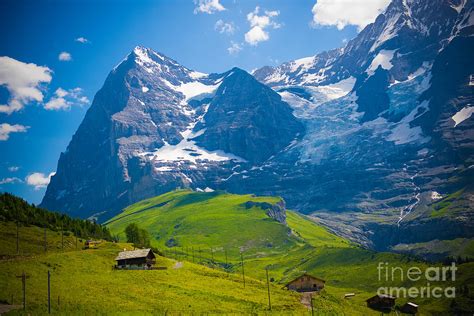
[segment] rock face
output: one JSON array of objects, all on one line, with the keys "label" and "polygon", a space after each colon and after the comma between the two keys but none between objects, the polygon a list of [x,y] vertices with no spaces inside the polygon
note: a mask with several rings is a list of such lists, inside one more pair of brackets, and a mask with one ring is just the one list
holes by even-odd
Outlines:
[{"label": "rock face", "polygon": [[252,163],[260,163],[281,150],[303,133],[303,124],[294,117],[288,104],[282,101],[280,95],[276,94],[272,89],[259,82],[245,71],[234,68],[225,78],[211,102],[202,122],[198,123],[198,128],[205,128],[205,132],[195,138],[196,142],[206,148],[213,150],[220,150],[233,153]]},{"label": "rock face", "polygon": [[[342,48],[286,63],[276,67],[264,67],[253,72],[253,76],[236,67],[222,74],[203,74],[191,70],[163,55],[138,46],[110,73],[66,151],[60,157],[56,174],[52,179],[42,203],[43,207],[83,217],[98,216],[102,219],[111,217],[123,207],[139,200],[180,187],[282,196],[290,208],[308,214],[334,231],[370,247],[384,251],[399,243],[428,242],[443,225],[451,230],[439,238],[474,237],[473,220],[474,125],[473,88],[469,78],[474,72],[471,54],[473,50],[474,17],[472,0],[394,0],[382,14]],[[279,210],[270,209],[269,216],[284,222]]]}]

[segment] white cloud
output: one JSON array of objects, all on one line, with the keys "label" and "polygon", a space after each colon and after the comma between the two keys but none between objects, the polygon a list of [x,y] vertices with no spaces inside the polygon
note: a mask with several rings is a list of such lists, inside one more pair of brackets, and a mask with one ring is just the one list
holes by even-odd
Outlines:
[{"label": "white cloud", "polygon": [[231,22],[225,22],[222,20],[218,20],[215,25],[215,30],[222,34],[232,34],[235,32],[235,28],[233,23]]},{"label": "white cloud", "polygon": [[243,48],[241,47],[243,46],[238,43],[231,41],[231,46],[227,48],[228,53],[232,55],[238,54]]},{"label": "white cloud", "polygon": [[10,166],[9,168],[8,166],[8,170],[11,172],[15,172],[19,170],[21,168],[17,166]]},{"label": "white cloud", "polygon": [[34,172],[36,173],[32,173],[25,178],[26,183],[31,186],[34,186],[35,190],[38,190],[44,188],[50,183],[51,177],[55,175],[55,172],[52,172],[48,175],[42,174],[44,173]]},{"label": "white cloud", "polygon": [[75,39],[75,41],[81,43],[86,44],[91,42],[87,39],[88,38],[83,37],[79,37]]},{"label": "white cloud", "polygon": [[22,180],[16,177],[8,177],[6,178],[0,179],[0,185],[5,184],[11,184],[24,182]]},{"label": "white cloud", "polygon": [[70,109],[74,105],[84,105],[89,103],[89,99],[81,93],[83,93],[81,88],[76,88],[68,90],[67,91],[59,87],[55,92],[55,96],[51,97],[44,107],[47,110],[66,110]]},{"label": "white cloud", "polygon": [[0,86],[5,86],[9,93],[10,97],[7,105],[0,105],[0,113],[5,113],[9,114],[22,109],[26,103],[32,101],[43,102],[43,94],[41,90],[41,84],[50,82],[52,78],[51,73],[52,72],[48,67],[38,66],[33,63],[25,63],[6,56],[4,57],[0,57]]},{"label": "white cloud", "polygon": [[58,57],[59,60],[62,61],[71,61],[72,59],[72,57],[70,53],[66,52],[61,52]]},{"label": "white cloud", "polygon": [[194,14],[201,13],[213,14],[213,13],[226,10],[224,6],[220,4],[220,0],[194,0],[194,2],[196,6],[194,12]]},{"label": "white cloud", "polygon": [[347,25],[356,25],[360,30],[370,23],[372,23],[379,14],[383,12],[390,2],[390,0],[317,0],[317,1],[312,10],[313,16],[313,25],[334,26],[341,30]]},{"label": "white cloud", "polygon": [[265,11],[263,15],[259,15],[260,8],[257,6],[253,12],[251,12],[247,15],[247,19],[250,24],[250,29],[245,35],[245,41],[251,45],[256,46],[260,42],[269,40],[269,32],[265,29],[271,28],[276,29],[281,27],[281,25],[272,20],[279,15],[279,11]]},{"label": "white cloud", "polygon": [[11,133],[15,133],[26,132],[29,127],[28,126],[24,126],[19,124],[11,125],[7,123],[4,123],[0,124],[0,141],[5,141],[9,139]]}]

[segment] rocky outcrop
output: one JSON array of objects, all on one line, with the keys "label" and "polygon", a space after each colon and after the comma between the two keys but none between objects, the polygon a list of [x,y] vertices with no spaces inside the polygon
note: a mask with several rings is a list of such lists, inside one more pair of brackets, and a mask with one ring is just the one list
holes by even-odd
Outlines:
[{"label": "rocky outcrop", "polygon": [[262,208],[260,209],[265,210],[267,216],[285,225],[287,225],[286,220],[286,213],[285,202],[284,200],[280,200],[279,202],[273,204],[265,202],[260,202],[248,201],[244,203],[245,208],[248,209],[255,207]]}]

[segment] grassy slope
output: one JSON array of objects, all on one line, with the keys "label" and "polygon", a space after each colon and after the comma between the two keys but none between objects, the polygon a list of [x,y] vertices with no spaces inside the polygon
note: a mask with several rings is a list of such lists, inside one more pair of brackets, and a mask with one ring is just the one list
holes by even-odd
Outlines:
[{"label": "grassy slope", "polygon": [[[19,226],[19,255],[23,256],[27,256],[44,253],[44,229],[34,226],[24,227],[26,226]],[[16,227],[15,223],[9,222],[0,222],[0,258],[7,258],[12,256],[16,256]],[[46,234],[47,248],[50,251],[54,251],[61,250],[62,244],[61,233],[59,232],[52,231],[48,229]],[[67,232],[64,235],[64,249],[67,250],[76,249],[76,238]],[[78,239],[77,246],[79,249],[83,247],[83,240]]]},{"label": "grassy slope", "polygon": [[[167,312],[171,314],[198,312],[248,312],[265,313],[267,309],[267,288],[265,283],[248,277],[245,290],[242,285],[240,275],[227,273],[185,261],[181,268],[175,270],[176,261],[158,256],[157,265],[168,268],[166,270],[144,271],[115,271],[111,269],[116,255],[123,247],[130,248],[128,244],[102,243],[98,249],[62,251],[53,247],[48,253],[14,257],[0,261],[0,301],[11,302],[12,294],[15,305],[21,303],[21,281],[15,277],[25,271],[30,277],[27,281],[27,311],[34,314],[46,314],[47,302],[47,270],[52,272],[52,283],[53,313],[85,315],[84,314],[147,314]],[[299,295],[283,290],[276,286],[271,286],[274,311],[292,311],[296,313],[305,313],[306,309],[299,301]],[[23,228],[24,236],[36,236],[36,227]],[[14,225],[2,225],[2,232],[13,233]],[[2,240],[0,247],[3,253],[7,253],[6,243]],[[60,305],[56,302],[59,294]]]},{"label": "grassy slope", "polygon": [[[327,282],[326,291],[318,300],[319,308],[326,310],[328,302],[337,304],[328,310],[343,313],[368,313],[364,300],[373,295],[379,286],[423,286],[427,284],[420,282],[413,284],[399,279],[389,283],[379,281],[377,266],[379,262],[387,262],[392,266],[402,267],[406,271],[413,266],[418,266],[423,270],[428,266],[424,263],[412,261],[409,257],[388,253],[377,253],[359,248],[336,236],[302,216],[292,212],[287,212],[287,227],[268,218],[263,210],[256,208],[248,210],[241,206],[248,200],[257,201],[277,202],[279,198],[246,196],[217,193],[194,193],[187,191],[175,191],[132,205],[107,224],[113,233],[122,233],[127,224],[134,222],[148,230],[153,236],[153,244],[173,256],[173,249],[187,252],[185,259],[192,260],[191,249],[202,249],[200,255],[208,259],[194,259],[215,266],[225,261],[225,248],[230,265],[222,265],[229,271],[240,272],[239,249],[244,249],[245,267],[247,274],[261,280],[265,279],[265,268],[269,269],[271,276],[281,285],[304,271],[324,278]],[[426,299],[416,299],[422,313],[439,312],[445,311],[450,302],[445,299],[432,300]],[[341,299],[346,292],[357,292],[357,296],[350,300]],[[179,247],[166,247],[166,242],[172,238]],[[403,304],[406,300],[400,299],[396,303]],[[288,234],[288,226],[294,233]]]},{"label": "grassy slope", "polygon": [[[106,224],[114,233],[118,233],[121,238],[125,240],[124,229],[129,223],[136,222],[141,227],[149,230],[152,235],[154,245],[161,248],[172,238],[176,241],[178,247],[191,245],[196,249],[200,248],[204,251],[208,251],[212,247],[221,252],[224,248],[234,253],[242,249],[248,254],[263,253],[280,253],[299,246],[303,241],[296,236],[289,236],[289,229],[268,217],[263,210],[257,207],[246,209],[243,205],[246,201],[277,203],[280,199],[273,197],[257,197],[250,195],[242,195],[226,194],[215,192],[209,193],[180,190],[142,201],[129,207],[121,214],[112,219]],[[294,213],[290,213],[289,220],[297,224],[308,238],[314,241],[321,240],[327,245],[338,247],[348,247],[349,245],[345,240],[329,233],[324,229],[315,225]]]}]

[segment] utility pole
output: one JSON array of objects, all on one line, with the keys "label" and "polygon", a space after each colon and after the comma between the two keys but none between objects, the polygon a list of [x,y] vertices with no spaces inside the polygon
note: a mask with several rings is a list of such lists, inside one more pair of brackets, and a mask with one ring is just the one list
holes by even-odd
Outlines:
[{"label": "utility pole", "polygon": [[314,311],[313,300],[313,296],[314,295],[310,294],[311,311],[312,316],[314,316]]},{"label": "utility pole", "polygon": [[245,287],[245,278],[244,267],[243,254],[242,252],[240,253],[241,257],[242,273],[243,281],[244,289]]},{"label": "utility pole", "polygon": [[19,255],[19,220],[17,220],[16,227],[16,247],[17,255]]},{"label": "utility pole", "polygon": [[194,247],[190,248],[192,249],[192,262],[194,263],[195,262],[195,258]]},{"label": "utility pole", "polygon": [[17,278],[21,278],[22,282],[23,302],[23,310],[26,310],[26,279],[27,277],[25,272],[23,272],[20,276],[16,276]]},{"label": "utility pole", "polygon": [[272,307],[271,309],[271,303],[270,288],[269,277],[268,272],[268,268],[267,266],[266,271],[267,284],[268,294],[268,298],[269,310],[271,311]]},{"label": "utility pole", "polygon": [[45,225],[44,230],[44,251],[47,252],[47,228]]},{"label": "utility pole", "polygon": [[212,246],[210,249],[211,253],[211,260],[214,261],[214,254]]},{"label": "utility pole", "polygon": [[51,311],[51,300],[50,283],[50,279],[51,275],[49,269],[48,272],[48,312],[50,315]]},{"label": "utility pole", "polygon": [[225,261],[227,267],[228,262],[227,249],[226,248],[224,249],[225,253]]}]

